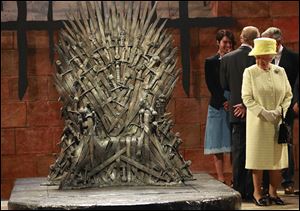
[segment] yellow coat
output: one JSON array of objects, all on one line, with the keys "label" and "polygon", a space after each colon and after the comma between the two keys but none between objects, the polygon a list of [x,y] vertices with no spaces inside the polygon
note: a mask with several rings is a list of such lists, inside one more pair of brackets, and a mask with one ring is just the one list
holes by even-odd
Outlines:
[{"label": "yellow coat", "polygon": [[270,70],[264,71],[255,64],[245,69],[243,76],[242,91],[242,98],[243,102],[247,108],[246,121],[246,164],[245,168],[250,169],[267,169],[271,170],[287,168],[288,166],[288,157],[287,144],[277,144],[280,116],[275,123],[268,122],[259,116],[262,109],[271,110],[279,109],[281,111],[282,106],[285,114],[291,102],[292,96],[291,88],[286,74],[284,69],[278,66],[271,64]]}]

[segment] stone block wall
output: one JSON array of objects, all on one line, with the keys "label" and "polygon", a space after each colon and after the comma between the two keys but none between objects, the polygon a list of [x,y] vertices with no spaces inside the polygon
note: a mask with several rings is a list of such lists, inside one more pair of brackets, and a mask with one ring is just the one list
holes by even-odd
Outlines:
[{"label": "stone block wall", "polygon": [[[49,165],[55,161],[55,154],[59,152],[57,143],[60,139],[63,127],[63,121],[60,117],[60,104],[57,100],[59,97],[54,86],[52,76],[55,70],[51,64],[49,58],[48,35],[47,31],[28,31],[28,86],[26,94],[22,102],[18,98],[18,55],[16,31],[1,31],[1,199],[8,199],[16,178],[47,176]],[[214,176],[216,175],[212,156],[203,155],[204,135],[208,103],[210,94],[205,83],[204,68],[204,59],[216,53],[217,49],[215,35],[219,28],[210,27],[208,28],[190,28],[191,77],[190,92],[189,97],[184,93],[181,80],[178,81],[171,100],[168,106],[168,111],[172,113],[173,119],[175,124],[173,130],[180,132],[183,140],[180,150],[185,159],[192,161],[191,170],[195,172],[205,171]],[[230,28],[234,33],[239,47],[240,43],[238,38],[242,28],[247,25],[254,25],[262,32],[270,26],[275,26],[282,29],[285,45],[299,53],[299,1],[212,1],[213,17],[221,16],[234,17],[236,21],[236,25]],[[294,130],[294,150],[297,172],[299,169],[299,122],[296,118]],[[180,46],[180,33],[178,29],[173,28],[168,30],[174,35],[174,45],[178,47],[178,66],[181,67]],[[225,166],[226,177],[230,181],[231,173],[231,166]],[[225,159],[230,160],[229,155]],[[57,42],[57,35],[54,40]]]},{"label": "stone block wall", "polygon": [[49,58],[48,35],[47,31],[27,31],[28,41],[28,75],[28,87],[24,98],[21,102],[18,97],[18,55],[16,31],[1,31],[1,198],[6,200],[9,196],[14,182],[16,178],[47,176],[49,165],[55,161],[54,154],[60,150],[56,144],[60,138],[63,126],[63,122],[60,117],[60,110],[61,104],[57,101],[59,97],[53,83],[52,76],[54,69],[50,62]]}]

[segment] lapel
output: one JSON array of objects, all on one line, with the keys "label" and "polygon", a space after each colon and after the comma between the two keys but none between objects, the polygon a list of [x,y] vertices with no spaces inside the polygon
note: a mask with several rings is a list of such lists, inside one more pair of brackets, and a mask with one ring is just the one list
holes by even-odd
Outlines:
[{"label": "lapel", "polygon": [[220,61],[219,58],[220,58],[219,54],[216,54],[214,58],[214,61],[216,65],[216,70],[214,71],[219,72],[220,65]]},{"label": "lapel", "polygon": [[218,61],[219,59],[219,54],[216,54],[213,58],[213,60]]},{"label": "lapel", "polygon": [[285,62],[287,62],[288,52],[286,48],[284,47],[283,46],[282,54],[278,65],[281,67],[286,67],[287,63]]}]

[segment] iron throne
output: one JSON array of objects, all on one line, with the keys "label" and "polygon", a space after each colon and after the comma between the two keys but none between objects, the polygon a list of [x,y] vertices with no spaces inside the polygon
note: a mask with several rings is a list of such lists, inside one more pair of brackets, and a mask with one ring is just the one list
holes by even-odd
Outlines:
[{"label": "iron throne", "polygon": [[156,4],[152,8],[147,4],[141,9],[142,2],[129,2],[125,9],[119,6],[114,1],[102,3],[94,2],[78,3],[78,11],[74,11],[68,14],[68,22],[64,23],[65,29],[60,32],[59,44],[56,46],[59,58],[56,62],[57,71],[55,75],[55,84],[59,93],[62,104],[61,113],[66,122],[60,142],[61,151],[54,164],[50,166],[50,172],[48,178],[49,184],[58,185],[60,189],[67,189],[121,185],[159,185],[178,184],[193,178],[189,169],[190,161],[186,162],[178,152],[178,147],[182,142],[178,133],[174,134],[171,130],[173,124],[169,113],[166,113],[166,108],[178,77],[179,71],[176,67],[176,48],[172,47],[172,38],[164,28],[165,23],[159,24],[159,18],[154,18]]}]

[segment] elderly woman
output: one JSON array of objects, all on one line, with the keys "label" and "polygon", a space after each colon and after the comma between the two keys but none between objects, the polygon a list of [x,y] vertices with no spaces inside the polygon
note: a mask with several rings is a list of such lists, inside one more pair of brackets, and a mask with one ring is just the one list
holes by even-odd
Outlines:
[{"label": "elderly woman", "polygon": [[[277,196],[277,188],[280,182],[280,169],[288,168],[288,159],[287,144],[278,144],[278,134],[282,107],[285,114],[290,104],[292,96],[291,88],[284,69],[278,66],[271,64],[274,55],[276,55],[276,40],[269,38],[258,38],[254,40],[254,47],[248,56],[255,56],[256,60],[256,64],[246,68],[243,75],[242,92],[242,96],[243,102],[247,108],[246,127],[246,164],[245,168],[252,170],[253,183],[254,187],[253,199],[256,205],[261,206],[266,206],[271,202],[282,206],[285,203]],[[260,188],[262,180],[262,170],[270,170],[270,176],[269,195],[263,196]]]}]

